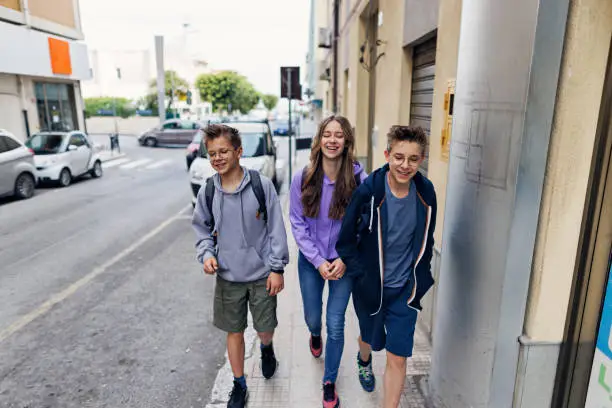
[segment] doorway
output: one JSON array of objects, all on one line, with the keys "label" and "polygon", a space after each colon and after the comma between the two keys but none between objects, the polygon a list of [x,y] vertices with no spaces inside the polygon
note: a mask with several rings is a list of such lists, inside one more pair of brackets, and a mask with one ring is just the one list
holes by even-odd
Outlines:
[{"label": "doorway", "polygon": [[[612,345],[610,341],[610,326],[607,322],[607,314],[602,312],[605,305],[612,305],[612,293],[606,294],[607,288],[612,288],[610,272],[610,262],[612,250],[612,53],[611,48],[599,117],[593,160],[582,225],[581,237],[564,338],[559,360],[552,406],[557,407],[584,407],[588,408],[612,407]],[[605,364],[602,370],[602,362],[611,366],[606,376]],[[586,406],[587,394],[591,404]],[[603,383],[599,380],[603,371]],[[596,380],[591,379],[593,373]]]}]

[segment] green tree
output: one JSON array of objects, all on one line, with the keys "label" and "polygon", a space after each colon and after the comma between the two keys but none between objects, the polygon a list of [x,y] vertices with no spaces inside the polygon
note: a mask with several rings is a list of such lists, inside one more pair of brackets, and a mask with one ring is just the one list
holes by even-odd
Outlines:
[{"label": "green tree", "polygon": [[85,98],[85,112],[87,117],[107,115],[114,110],[118,116],[126,118],[135,114],[135,109],[131,101],[126,98],[116,97],[94,97],[94,98]]},{"label": "green tree", "polygon": [[[189,83],[178,75],[175,71],[169,70],[165,72],[165,94],[169,99],[167,110],[173,106],[174,102],[172,89],[174,88],[174,98],[182,99],[186,98],[187,93],[189,89]],[[149,81],[149,93],[145,96],[141,102],[146,106],[146,109],[150,109],[154,111],[158,111],[157,90],[157,79],[155,78]]]},{"label": "green tree", "polygon": [[233,71],[222,71],[217,73],[200,75],[196,80],[195,86],[198,90],[202,99],[211,103],[215,112],[224,109],[228,111],[238,110],[245,114],[255,108],[261,98],[259,94],[247,78]]},{"label": "green tree", "polygon": [[279,99],[277,95],[271,94],[266,94],[262,96],[262,101],[264,105],[268,111],[272,111],[277,105]]}]

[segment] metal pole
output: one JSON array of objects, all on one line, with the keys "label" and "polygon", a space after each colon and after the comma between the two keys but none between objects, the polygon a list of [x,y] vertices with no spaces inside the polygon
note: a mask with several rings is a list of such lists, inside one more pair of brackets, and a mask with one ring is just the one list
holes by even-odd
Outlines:
[{"label": "metal pole", "polygon": [[289,163],[289,183],[292,179],[292,163],[293,159],[292,148],[292,117],[291,113],[292,87],[292,68],[287,69],[288,76],[287,80],[288,82],[287,86],[288,94],[289,105],[288,116],[288,130],[289,144],[288,142],[289,149],[289,153],[288,157]]},{"label": "metal pole", "polygon": [[[333,112],[338,114],[338,48],[339,26],[339,0],[334,0],[333,9],[333,16],[334,20],[333,27],[333,38],[332,47],[333,55],[332,92],[332,96]],[[370,4],[371,2],[374,0],[370,0]]]},{"label": "metal pole", "polygon": [[158,113],[160,120],[160,125],[164,122],[166,118],[165,105],[165,82],[164,59],[164,36],[156,36],[155,39],[156,61],[157,71],[157,79],[158,101]]}]

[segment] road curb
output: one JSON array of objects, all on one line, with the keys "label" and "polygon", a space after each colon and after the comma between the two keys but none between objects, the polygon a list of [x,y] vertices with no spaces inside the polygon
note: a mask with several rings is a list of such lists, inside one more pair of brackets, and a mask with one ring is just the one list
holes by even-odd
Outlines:
[{"label": "road curb", "polygon": [[125,153],[120,153],[120,154],[104,157],[103,155],[101,158],[101,162],[104,163],[113,161],[127,156],[126,155]]}]

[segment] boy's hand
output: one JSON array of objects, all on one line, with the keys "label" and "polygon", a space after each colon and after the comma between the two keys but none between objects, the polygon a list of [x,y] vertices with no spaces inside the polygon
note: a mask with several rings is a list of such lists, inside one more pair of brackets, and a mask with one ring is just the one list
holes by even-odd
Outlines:
[{"label": "boy's hand", "polygon": [[271,272],[268,277],[266,286],[269,296],[275,296],[279,293],[284,289],[284,277],[282,274]]},{"label": "boy's hand", "polygon": [[332,280],[337,280],[341,279],[344,275],[346,271],[346,266],[342,260],[341,258],[336,258],[332,263],[330,268],[329,279]]},{"label": "boy's hand", "polygon": [[329,279],[331,264],[327,261],[326,260],[323,264],[322,263],[318,269],[318,270],[322,278],[325,280]]},{"label": "boy's hand", "polygon": [[204,271],[207,275],[208,274],[214,275],[218,269],[218,265],[217,261],[215,257],[214,257],[207,259],[204,263]]}]

